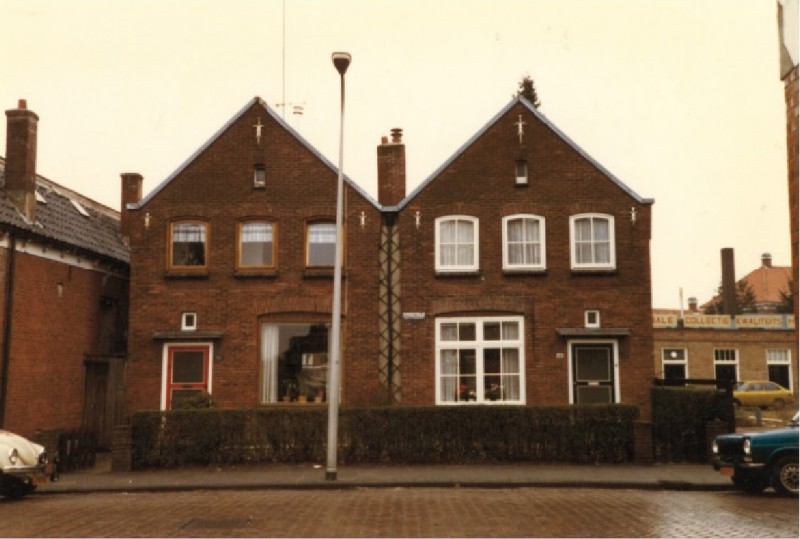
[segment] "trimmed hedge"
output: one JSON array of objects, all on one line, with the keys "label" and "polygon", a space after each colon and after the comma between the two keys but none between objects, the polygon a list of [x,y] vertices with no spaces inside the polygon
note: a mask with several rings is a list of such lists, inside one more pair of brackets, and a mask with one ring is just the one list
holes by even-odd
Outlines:
[{"label": "trimmed hedge", "polygon": [[[541,407],[415,407],[341,408],[338,437],[340,461],[347,463],[469,463],[491,461],[526,461],[592,463],[630,462],[633,454],[633,422],[638,416],[638,408],[631,405],[569,406]],[[136,413],[132,418],[132,463],[134,469],[196,465],[278,462],[321,462],[325,460],[327,435],[327,409],[314,406],[235,410],[202,409]]]},{"label": "trimmed hedge", "polygon": [[707,388],[706,387],[657,387],[653,389],[653,412],[654,448],[656,460],[663,462],[708,462],[708,444],[707,423],[718,421],[727,425],[732,409],[726,401],[725,391]]}]

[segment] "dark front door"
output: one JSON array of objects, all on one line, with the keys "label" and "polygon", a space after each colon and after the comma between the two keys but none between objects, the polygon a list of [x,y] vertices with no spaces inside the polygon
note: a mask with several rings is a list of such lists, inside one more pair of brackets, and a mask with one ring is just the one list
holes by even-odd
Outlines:
[{"label": "dark front door", "polygon": [[614,363],[613,346],[609,344],[573,344],[572,349],[573,387],[574,403],[579,404],[613,403],[615,391],[614,384]]}]

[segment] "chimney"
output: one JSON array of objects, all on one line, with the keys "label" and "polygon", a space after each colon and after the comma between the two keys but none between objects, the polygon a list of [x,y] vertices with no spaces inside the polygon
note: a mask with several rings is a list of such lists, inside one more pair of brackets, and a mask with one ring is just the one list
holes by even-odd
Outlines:
[{"label": "chimney", "polygon": [[688,307],[690,312],[693,313],[697,313],[698,311],[698,299],[695,297],[689,297],[688,300]]},{"label": "chimney", "polygon": [[128,241],[130,237],[130,212],[127,208],[127,204],[135,204],[142,200],[142,188],[143,178],[141,174],[135,173],[121,173],[122,182],[121,189],[121,233],[124,239]]},{"label": "chimney", "polygon": [[722,291],[723,309],[724,313],[732,316],[736,314],[736,291],[735,274],[734,251],[732,248],[723,248],[721,251],[722,277]]},{"label": "chimney", "polygon": [[770,253],[763,253],[761,258],[762,262],[762,266],[768,268],[772,268],[772,257]]},{"label": "chimney", "polygon": [[378,199],[380,204],[384,206],[396,206],[406,195],[405,146],[402,142],[402,129],[394,128],[391,131],[391,142],[384,136],[377,150],[378,184]]},{"label": "chimney", "polygon": [[18,103],[18,109],[6,110],[7,124],[6,158],[5,171],[5,192],[9,199],[30,223],[35,221],[36,203],[35,191],[36,181],[36,161],[38,116],[27,108],[25,99],[20,99]]}]

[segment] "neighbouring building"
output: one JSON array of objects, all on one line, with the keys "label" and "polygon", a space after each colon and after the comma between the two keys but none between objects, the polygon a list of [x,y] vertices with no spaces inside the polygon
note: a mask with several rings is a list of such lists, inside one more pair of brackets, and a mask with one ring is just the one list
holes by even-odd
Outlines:
[{"label": "neighbouring building", "polygon": [[129,250],[121,234],[119,213],[37,174],[36,169],[38,117],[21,99],[18,108],[6,111],[7,127],[6,156],[0,160],[0,337],[0,427],[31,437],[38,431],[53,431],[83,428],[96,433],[100,447],[110,448],[112,427],[123,420],[126,340],[128,304]]},{"label": "neighbouring building", "polygon": [[[641,198],[593,159],[522,98],[515,98],[418,188],[406,197],[405,145],[399,128],[377,146],[379,201],[375,201],[346,178],[341,399],[344,404],[461,405],[500,405],[622,402],[638,404],[649,417],[652,364],[650,249],[652,200]],[[129,200],[123,211],[123,226],[131,236],[131,308],[128,374],[128,411],[173,408],[205,391],[221,406],[295,405],[308,396],[324,403],[331,304],[336,178],[338,171],[257,97],[143,200]],[[134,192],[143,179],[137,175],[125,175]]]},{"label": "neighbouring building", "polygon": [[[760,266],[734,283],[735,269],[732,264],[732,250],[724,249],[722,253],[722,294],[698,307],[697,298],[689,297],[688,310],[653,309],[655,373],[656,378],[673,379],[725,379],[734,381],[753,380],[771,380],[797,393],[798,383],[796,321],[785,299],[789,296],[791,267],[773,266],[771,256],[763,254]],[[746,312],[741,312],[741,297],[738,304],[734,297],[737,291],[749,290],[751,295]],[[721,297],[730,297],[727,304]]]}]

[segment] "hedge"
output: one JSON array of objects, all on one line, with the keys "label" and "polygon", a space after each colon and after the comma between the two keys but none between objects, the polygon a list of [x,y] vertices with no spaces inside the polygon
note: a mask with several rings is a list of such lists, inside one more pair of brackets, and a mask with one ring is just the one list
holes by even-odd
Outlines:
[{"label": "hedge", "polygon": [[689,387],[657,387],[653,389],[653,426],[654,448],[656,460],[663,462],[708,462],[708,443],[707,424],[714,421],[728,423],[732,410],[726,399],[725,391],[715,389],[687,386]]},{"label": "hedge", "polygon": [[[341,408],[338,434],[339,458],[342,463],[470,463],[492,461],[566,462],[581,463],[613,463],[630,461],[633,454],[633,421],[638,417],[638,407],[630,405],[571,405],[540,407],[399,407]],[[136,413],[132,418],[132,462],[134,469],[196,465],[221,465],[276,462],[324,462],[326,453],[327,409],[319,406],[233,410],[205,409]]]}]

